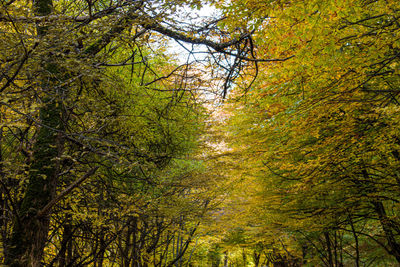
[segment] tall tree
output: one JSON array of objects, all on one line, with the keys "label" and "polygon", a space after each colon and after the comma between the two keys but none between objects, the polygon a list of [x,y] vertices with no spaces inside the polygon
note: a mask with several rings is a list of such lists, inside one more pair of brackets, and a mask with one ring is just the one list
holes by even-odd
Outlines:
[{"label": "tall tree", "polygon": [[[300,232],[317,244],[318,238],[324,248],[321,261],[329,267],[347,263],[335,258],[334,239],[338,229],[350,235],[353,248],[347,260],[357,263],[373,260],[367,252],[360,252],[361,242],[368,248],[369,240],[376,243],[375,250],[390,254],[398,262],[398,215],[397,204],[399,197],[397,191],[398,109],[398,37],[398,3],[394,1],[314,1],[292,2],[239,1],[225,7],[229,16],[250,17],[246,23],[235,18],[231,23],[232,27],[246,27],[255,31],[254,38],[257,53],[274,57],[293,57],[282,63],[274,63],[250,69],[250,73],[259,73],[259,77],[239,103],[234,104],[231,132],[241,150],[252,158],[249,162],[255,166],[250,174],[259,177],[265,187],[265,197],[266,215],[275,210],[276,222],[281,230],[286,225],[288,233]],[[391,260],[386,254],[385,259]]]},{"label": "tall tree", "polygon": [[[161,42],[162,36],[197,45],[203,44],[217,52],[229,55],[242,52],[236,49],[249,35],[243,34],[234,39],[224,32],[218,42],[205,38],[210,31],[219,31],[215,21],[208,22],[205,27],[188,28],[178,22],[175,12],[179,6],[201,7],[201,1],[64,1],[38,0],[31,4],[20,1],[3,1],[1,5],[0,26],[5,32],[1,42],[1,61],[2,69],[0,86],[3,99],[1,103],[4,109],[5,137],[13,142],[2,142],[2,148],[24,165],[19,170],[19,180],[9,176],[13,170],[6,167],[6,161],[2,162],[3,195],[12,209],[13,222],[4,224],[5,228],[12,227],[12,235],[2,240],[5,245],[6,264],[13,266],[39,266],[43,258],[43,252],[48,240],[49,224],[53,209],[76,188],[94,175],[101,177],[106,170],[98,171],[99,166],[106,168],[111,165],[122,173],[128,169],[133,178],[154,182],[151,175],[155,175],[155,168],[166,168],[173,158],[189,153],[190,149],[184,133],[194,134],[181,128],[195,121],[190,110],[196,108],[192,101],[180,101],[190,98],[188,87],[196,85],[188,78],[193,77],[189,64],[173,68],[155,69],[152,65],[151,45],[154,41]],[[123,106],[116,97],[130,97],[133,92],[119,93],[124,86],[117,74],[104,70],[120,66],[131,66],[131,84],[143,89],[133,93],[151,98],[151,89],[171,92],[151,99],[164,105],[151,112],[136,113]],[[69,237],[73,228],[67,215],[63,225],[65,241],[58,262],[63,262],[71,255]],[[130,121],[139,125],[136,132],[126,132],[119,136],[130,124],[123,125],[122,116],[151,116],[142,120]],[[141,76],[132,83],[132,73],[140,72]],[[120,50],[129,47],[131,54],[125,54]],[[172,84],[165,79],[177,79]],[[13,118],[21,124],[12,124]],[[22,185],[14,190],[15,183]],[[127,56],[122,59],[117,54]],[[184,124],[175,123],[175,119]]]}]

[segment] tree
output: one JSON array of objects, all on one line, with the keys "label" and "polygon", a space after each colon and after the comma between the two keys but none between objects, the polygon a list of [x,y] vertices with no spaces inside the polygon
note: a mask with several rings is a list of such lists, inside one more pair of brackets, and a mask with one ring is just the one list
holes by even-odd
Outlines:
[{"label": "tree", "polygon": [[[390,262],[389,254],[398,261],[398,215],[397,204],[399,199],[397,171],[398,129],[398,50],[398,3],[393,1],[355,1],[338,3],[334,1],[276,2],[268,4],[264,1],[239,1],[226,7],[226,11],[232,18],[231,27],[247,27],[255,32],[253,36],[257,53],[263,57],[292,57],[285,62],[262,65],[248,72],[260,74],[246,95],[234,107],[230,131],[240,150],[251,158],[248,162],[254,167],[250,175],[258,177],[264,183],[266,215],[273,212],[278,227],[300,240],[302,234],[308,248],[319,239],[324,252],[321,261],[327,266],[338,266],[350,261],[358,265],[376,260],[367,252],[372,242],[376,243],[375,250],[385,254],[383,261]],[[338,240],[338,235],[344,235],[341,249],[348,253],[349,258],[339,259],[333,239]],[[237,19],[239,17],[249,17],[247,24]]]},{"label": "tree", "polygon": [[[219,42],[204,38],[210,31],[217,31],[216,21],[195,29],[169,26],[177,23],[174,12],[180,4],[200,8],[201,1],[85,1],[87,2],[39,0],[32,4],[19,1],[2,2],[0,20],[3,34],[1,60],[2,69],[0,87],[2,98],[2,154],[7,153],[11,160],[2,159],[2,204],[12,221],[3,222],[4,231],[5,263],[11,266],[39,266],[43,258],[43,252],[49,240],[48,232],[54,226],[52,212],[57,206],[71,208],[65,198],[79,186],[95,176],[99,181],[108,179],[111,170],[113,179],[144,179],[143,184],[139,183],[131,189],[153,182],[158,169],[165,169],[175,158],[190,152],[196,129],[186,128],[197,120],[191,115],[196,106],[187,87],[195,84],[186,82],[190,80],[189,64],[179,67],[167,64],[163,69],[155,69],[151,63],[158,64],[163,56],[153,57],[151,43],[165,36],[175,40],[195,44],[203,44],[219,53],[230,55],[235,53],[237,46],[241,56],[240,43],[248,38],[250,34],[243,34],[235,38],[228,39],[229,34],[221,34]],[[83,228],[73,225],[69,215],[64,215],[59,226],[63,229],[60,251],[56,257],[61,265],[71,254],[71,233]],[[132,103],[127,107],[123,105],[130,101],[141,102],[131,94],[162,102],[162,106],[151,111],[134,109]],[[131,66],[131,87],[138,90],[129,91],[120,73],[114,73],[105,68]],[[105,230],[100,228],[99,237],[100,251],[95,251],[95,255],[104,254]],[[132,80],[132,76],[137,70],[142,75]],[[10,168],[9,163],[19,163],[17,169]],[[133,116],[133,120],[123,120],[124,116]],[[153,98],[157,89],[164,92]],[[8,227],[12,227],[11,237],[7,233]],[[129,123],[138,125],[129,129]],[[130,54],[124,53],[123,49],[129,49]],[[177,81],[172,83],[167,80],[173,78]],[[83,199],[79,206],[87,204]],[[14,184],[21,184],[14,190]],[[104,206],[98,205],[99,212]]]}]

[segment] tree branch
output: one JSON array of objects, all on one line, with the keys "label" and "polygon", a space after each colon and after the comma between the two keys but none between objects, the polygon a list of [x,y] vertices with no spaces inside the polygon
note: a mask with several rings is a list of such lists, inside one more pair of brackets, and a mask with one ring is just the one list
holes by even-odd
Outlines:
[{"label": "tree branch", "polygon": [[59,194],[54,198],[41,210],[37,213],[36,217],[41,217],[47,214],[50,209],[56,204],[64,197],[68,194],[75,188],[81,184],[84,181],[95,173],[99,167],[97,166],[88,171],[88,172],[79,179],[72,183]]}]

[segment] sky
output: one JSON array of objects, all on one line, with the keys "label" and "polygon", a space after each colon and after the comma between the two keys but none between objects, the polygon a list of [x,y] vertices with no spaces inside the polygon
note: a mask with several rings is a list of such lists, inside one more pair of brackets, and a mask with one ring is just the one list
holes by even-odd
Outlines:
[{"label": "sky", "polygon": [[[190,23],[192,23],[195,25],[201,25],[204,20],[211,19],[214,15],[218,14],[217,9],[214,7],[209,5],[205,5],[199,10],[195,10],[187,8],[182,8],[179,11],[180,15],[179,20],[184,21],[182,20],[186,20]],[[197,58],[193,58],[193,54],[191,57],[187,50],[192,50],[192,45],[182,43],[180,44],[173,40],[170,40],[169,45],[168,52],[175,55],[177,60],[181,63],[186,63],[189,55],[190,57],[188,61],[192,61],[196,59],[200,60],[204,58],[205,54],[198,53],[194,56]],[[198,45],[194,47],[196,52],[207,51],[204,47]],[[183,45],[187,48],[185,49],[181,46]],[[190,17],[194,17],[191,20]]]},{"label": "sky", "polygon": [[[212,73],[210,69],[207,67],[207,63],[203,60],[209,55],[207,47],[203,45],[197,45],[193,46],[190,44],[186,44],[182,42],[179,43],[171,39],[169,42],[169,47],[166,52],[173,54],[178,63],[183,64],[204,61],[204,66],[197,64],[197,70],[202,73],[201,75],[203,80],[207,80],[206,87],[203,88],[203,100],[210,103],[213,106],[221,100],[220,94],[221,92],[224,80],[223,79],[222,73],[217,74],[217,72]],[[178,10],[178,20],[200,27],[206,21],[210,21],[215,20],[216,17],[220,17],[221,15],[218,16],[218,11],[215,7],[208,5],[204,5],[200,10],[196,10],[185,8]],[[196,53],[190,53],[189,51],[192,51]]]}]

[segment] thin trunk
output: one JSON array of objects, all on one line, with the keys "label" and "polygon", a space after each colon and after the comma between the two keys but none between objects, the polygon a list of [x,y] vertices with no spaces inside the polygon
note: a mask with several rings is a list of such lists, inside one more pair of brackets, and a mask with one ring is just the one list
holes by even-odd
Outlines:
[{"label": "thin trunk", "polygon": [[179,262],[186,251],[189,245],[190,244],[194,234],[196,232],[197,228],[200,223],[197,223],[195,227],[193,227],[189,234],[188,238],[184,243],[178,255],[176,255],[175,259],[174,259],[166,266],[168,267],[172,267],[175,263]]},{"label": "thin trunk", "polygon": [[337,231],[335,231],[334,234],[334,254],[335,266],[337,267],[338,265],[338,255],[337,250],[338,246],[337,235]]},{"label": "thin trunk", "polygon": [[307,245],[303,244],[302,247],[302,264],[305,265],[307,264],[306,255],[307,257],[307,249],[308,249]]},{"label": "thin trunk", "polygon": [[73,245],[72,240],[71,238],[67,244],[67,248],[66,261],[67,266],[69,266],[73,259]]},{"label": "thin trunk", "polygon": [[100,246],[99,251],[97,255],[97,265],[98,267],[102,267],[103,266],[104,256],[107,245],[104,238],[104,231],[105,230],[101,229],[100,236]]},{"label": "thin trunk", "polygon": [[391,224],[390,220],[387,216],[385,209],[382,202],[374,201],[372,203],[377,214],[381,225],[383,230],[385,234],[385,237],[391,250],[390,251],[392,255],[396,258],[397,262],[399,262],[400,264],[400,245],[397,241],[393,232],[393,228]]},{"label": "thin trunk", "polygon": [[340,267],[344,266],[343,265],[343,236],[341,236],[340,241]]},{"label": "thin trunk", "polygon": [[224,253],[224,267],[228,267],[228,253],[226,250]]},{"label": "thin trunk", "polygon": [[328,263],[330,267],[333,267],[333,259],[332,252],[331,241],[329,235],[329,233],[327,232],[325,232],[324,235],[326,241],[328,257]]},{"label": "thin trunk", "polygon": [[[377,215],[382,228],[385,234],[385,237],[387,241],[390,248],[390,252],[396,259],[399,264],[400,262],[400,245],[397,241],[395,235],[393,231],[399,232],[397,226],[393,224],[390,219],[387,215],[383,204],[381,201],[371,201],[371,205],[372,204]],[[362,169],[362,173],[365,179],[370,179],[369,175],[366,169]]]},{"label": "thin trunk", "polygon": [[138,221],[137,217],[133,217],[132,220],[132,235],[131,260],[131,267],[134,267],[138,266],[138,260],[137,243],[137,232],[138,230],[137,219]]},{"label": "thin trunk", "polygon": [[259,265],[259,264],[261,253],[257,253],[255,250],[253,253],[253,258],[255,267],[258,267]]},{"label": "thin trunk", "polygon": [[[0,194],[0,229],[2,229],[6,222],[5,217],[6,219],[6,214],[5,210],[6,204],[5,206],[6,201],[6,197],[3,198],[4,192],[3,193],[4,189],[3,187]],[[5,178],[5,176],[3,168],[3,153],[2,149],[3,133],[3,127],[0,127],[0,179],[2,183],[4,182]],[[2,115],[0,111],[0,123],[2,123]],[[4,244],[4,238],[2,240],[2,244]],[[4,237],[5,236],[3,234],[2,237]]]},{"label": "thin trunk", "polygon": [[354,237],[355,243],[355,250],[356,254],[355,259],[355,263],[356,267],[359,267],[360,265],[360,259],[359,248],[359,244],[358,237],[355,230],[354,224],[350,216],[349,215],[349,220],[352,231]]},{"label": "thin trunk", "polygon": [[244,248],[242,250],[243,266],[246,267],[247,266],[246,261],[247,263],[247,259],[246,254]]},{"label": "thin trunk", "polygon": [[[125,237],[125,249],[123,253],[124,257],[122,266],[123,265],[125,267],[129,267],[130,265],[131,257],[129,256],[131,248],[131,240],[132,228],[130,218],[128,218],[127,227],[127,231]],[[122,247],[121,249],[123,249]]]},{"label": "thin trunk", "polygon": [[170,235],[169,231],[168,231],[166,239],[167,244],[166,245],[165,253],[164,254],[165,260],[164,265],[167,265],[168,259],[169,248],[171,241]]},{"label": "thin trunk", "polygon": [[[7,207],[7,198],[9,198],[8,201],[12,202],[13,201],[10,197],[10,194],[7,194],[8,191],[5,185],[5,178],[6,178],[3,167],[3,152],[2,148],[3,138],[3,127],[0,127],[0,180],[2,186],[0,192],[0,220],[1,242],[4,255],[7,255],[7,246],[5,246],[7,237],[7,233],[8,216],[9,216]],[[0,124],[2,121],[2,115],[0,112]],[[13,208],[14,212],[16,211]]]},{"label": "thin trunk", "polygon": [[69,243],[71,242],[72,236],[72,228],[70,222],[71,220],[69,215],[64,225],[63,238],[62,237],[61,248],[59,254],[59,266],[62,267],[67,266],[68,262],[66,260],[66,256],[68,248]]}]

